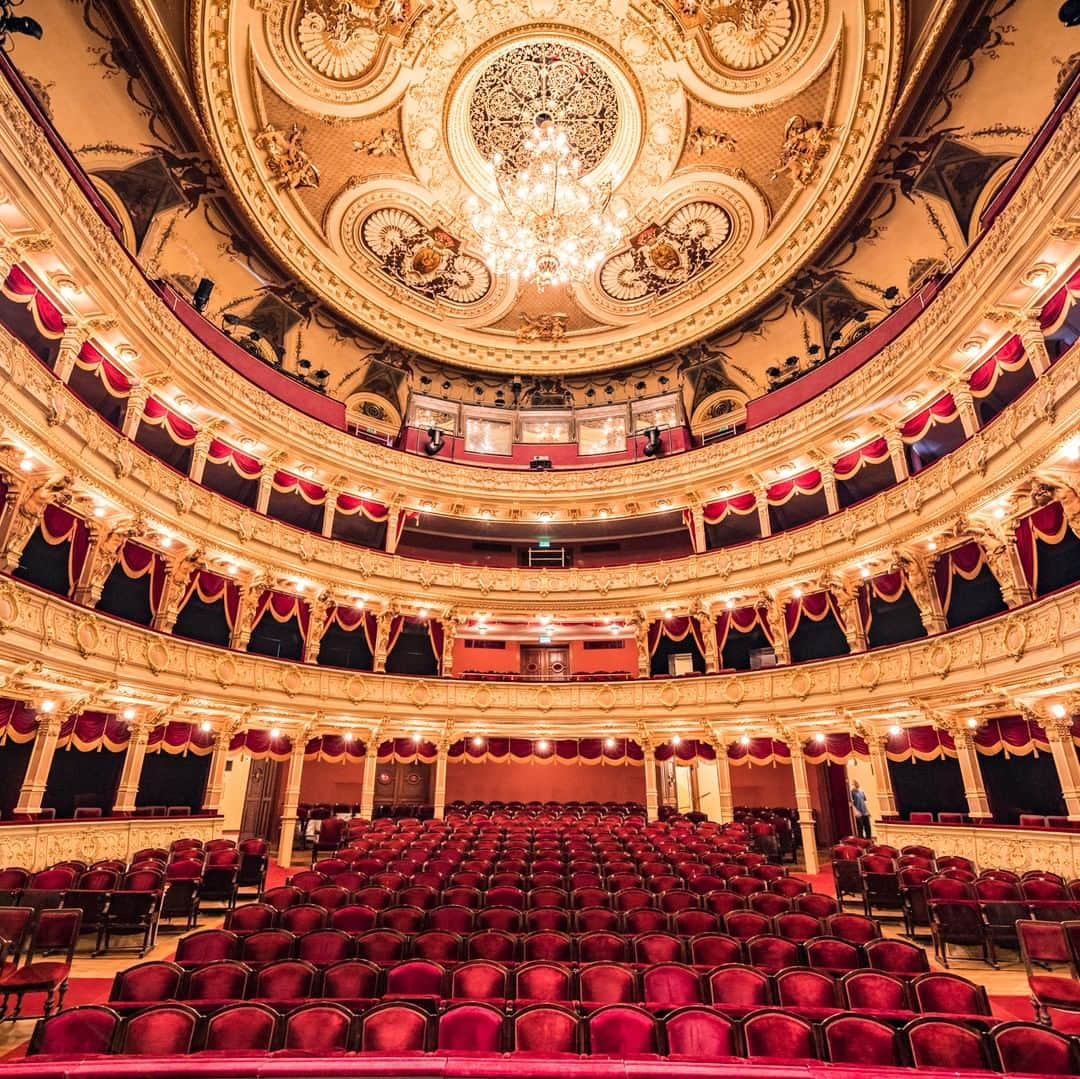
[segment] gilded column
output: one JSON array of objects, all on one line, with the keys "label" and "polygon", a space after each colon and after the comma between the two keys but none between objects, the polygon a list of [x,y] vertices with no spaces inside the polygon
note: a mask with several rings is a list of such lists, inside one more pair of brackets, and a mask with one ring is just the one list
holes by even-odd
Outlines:
[{"label": "gilded column", "polygon": [[978,431],[980,426],[974,403],[974,399],[968,384],[965,382],[952,384],[951,392],[959,414],[959,418],[966,437],[970,438]]},{"label": "gilded column", "polygon": [[699,504],[694,504],[689,507],[691,514],[691,535],[694,553],[701,553],[707,551],[707,543],[703,507]]},{"label": "gilded column", "polygon": [[84,562],[74,588],[73,598],[76,603],[93,608],[97,606],[108,578],[119,558],[122,549],[128,538],[128,531],[121,529],[109,530],[108,525],[91,520],[88,524],[88,546]]},{"label": "gilded column", "polygon": [[755,505],[758,515],[760,536],[763,538],[770,536],[772,532],[765,486],[761,486],[755,489]]},{"label": "gilded column", "polygon": [[305,728],[292,736],[295,738],[288,764],[280,825],[279,842],[277,858],[278,864],[287,869],[291,864],[298,813],[298,805],[307,740],[307,732]]},{"label": "gilded column", "polygon": [[387,527],[384,545],[385,552],[389,554],[395,554],[402,530],[400,518],[403,511],[400,502],[393,500],[387,505]]},{"label": "gilded column", "polygon": [[731,823],[734,819],[734,812],[731,769],[728,748],[726,744],[718,742],[713,744],[716,755],[715,763],[717,775],[719,806],[718,814],[720,823]]},{"label": "gilded column", "polygon": [[3,552],[0,558],[0,571],[11,572],[18,567],[25,547],[40,524],[45,508],[70,487],[67,477],[57,481],[47,481],[35,487],[17,485],[13,482],[4,502],[4,518],[0,525],[0,537],[3,543]]},{"label": "gilded column", "polygon": [[321,531],[323,537],[330,538],[333,532],[339,489],[335,486],[331,486],[326,490]]},{"label": "gilded column", "polygon": [[852,653],[866,652],[868,646],[867,632],[863,622],[862,612],[859,601],[859,595],[862,583],[860,579],[842,588],[835,589],[834,593],[840,609],[843,623],[842,628]]},{"label": "gilded column", "polygon": [[239,599],[235,618],[230,637],[229,647],[239,651],[246,651],[254,626],[254,617],[259,600],[268,587],[268,582],[260,577],[247,585],[239,585]]},{"label": "gilded column", "polygon": [[217,815],[220,811],[224,788],[224,776],[230,742],[234,731],[230,725],[213,733],[213,748],[202,803],[202,812]]},{"label": "gilded column", "polygon": [[634,619],[635,636],[637,651],[638,678],[647,678],[651,677],[651,658],[649,652],[649,622],[642,614]]},{"label": "gilded column", "polygon": [[263,515],[267,514],[275,474],[277,470],[276,463],[265,462],[259,477],[255,511]]},{"label": "gilded column", "polygon": [[789,643],[787,633],[785,611],[785,603],[778,597],[768,596],[764,604],[766,619],[770,628],[773,640],[773,648],[778,664],[791,664]]},{"label": "gilded column", "polygon": [[888,430],[885,435],[887,444],[896,482],[901,483],[909,478],[909,470],[904,441],[898,431]]},{"label": "gilded column", "polygon": [[114,814],[130,815],[135,812],[141,777],[149,736],[157,724],[156,720],[133,721],[129,725],[129,737],[113,810]]},{"label": "gilded column", "polygon": [[968,728],[964,727],[953,730],[953,737],[957,752],[968,809],[968,814],[973,820],[990,819],[992,815],[979,764],[974,739],[974,732]]},{"label": "gilded column", "polygon": [[203,427],[197,434],[193,449],[192,457],[188,475],[192,483],[202,484],[210,446],[213,439],[213,431]]},{"label": "gilded column", "polygon": [[158,608],[154,613],[151,626],[154,630],[165,633],[172,633],[193,572],[199,569],[200,552],[195,552],[189,555],[178,555],[166,561],[166,576]]},{"label": "gilded column", "polygon": [[1045,336],[1040,322],[1037,317],[1032,317],[1021,322],[1017,327],[1017,332],[1024,346],[1025,352],[1035,377],[1039,377],[1047,371],[1051,365],[1051,360],[1047,349]]},{"label": "gilded column", "polygon": [[657,820],[659,816],[659,808],[656,765],[653,747],[651,743],[645,742],[643,746],[644,765],[646,817],[649,821]]},{"label": "gilded column", "polygon": [[367,745],[363,776],[360,815],[361,819],[372,820],[374,815],[374,804],[378,765],[379,731],[373,731]]},{"label": "gilded column", "polygon": [[323,638],[328,627],[328,621],[331,611],[336,607],[336,602],[333,596],[328,592],[323,592],[311,605],[309,613],[308,631],[304,644],[303,662],[311,664],[317,664]]},{"label": "gilded column", "polygon": [[870,766],[875,778],[877,806],[877,818],[895,817],[897,813],[896,799],[892,784],[891,775],[888,765],[887,750],[888,735],[874,730],[868,733],[866,737],[870,760]]},{"label": "gilded column", "polygon": [[1019,554],[1015,530],[1011,526],[998,536],[987,536],[983,546],[987,562],[1001,589],[1003,601],[1011,609],[1032,601],[1032,589],[1025,576]]},{"label": "gilded column", "polygon": [[813,807],[805,758],[802,745],[798,738],[791,738],[788,743],[791,760],[796,803],[796,807],[799,813],[799,821],[806,874],[813,874],[819,872],[819,865]]},{"label": "gilded column", "polygon": [[909,556],[900,559],[906,584],[919,610],[921,619],[928,634],[932,635],[944,632],[947,627],[942,603],[933,579],[934,559]]},{"label": "gilded column", "polygon": [[827,511],[830,515],[838,513],[840,508],[835,476],[831,462],[824,462],[819,465]]},{"label": "gilded column", "polygon": [[41,811],[43,797],[61,729],[67,715],[59,711],[44,713],[39,710],[39,723],[17,802],[14,811],[17,815],[35,814]]},{"label": "gilded column", "polygon": [[444,739],[440,739],[437,744],[437,756],[435,766],[433,801],[435,819],[443,819],[445,815],[448,754],[449,743]]},{"label": "gilded column", "polygon": [[52,371],[61,382],[68,383],[75,366],[76,360],[87,337],[86,331],[81,320],[78,316],[64,315],[63,320],[65,328],[61,338],[57,357]]},{"label": "gilded column", "polygon": [[454,672],[454,652],[459,619],[452,612],[442,619],[443,637],[443,643],[440,667],[440,672],[443,677],[452,677]]},{"label": "gilded column", "polygon": [[1060,719],[1053,717],[1044,718],[1040,721],[1046,733],[1061,786],[1062,794],[1070,821],[1080,820],[1080,763],[1073,740],[1071,716]]},{"label": "gilded column", "polygon": [[701,632],[704,649],[705,670],[707,674],[716,674],[720,668],[720,663],[715,620],[709,611],[699,604],[691,612],[691,616],[697,618]]},{"label": "gilded column", "polygon": [[378,673],[385,673],[389,649],[389,639],[390,629],[394,614],[390,609],[378,613],[376,617],[376,635],[375,650],[373,660],[373,672]]},{"label": "gilded column", "polygon": [[124,416],[121,429],[123,434],[130,439],[135,438],[142,419],[146,404],[151,394],[150,388],[142,383],[132,387],[126,402]]}]

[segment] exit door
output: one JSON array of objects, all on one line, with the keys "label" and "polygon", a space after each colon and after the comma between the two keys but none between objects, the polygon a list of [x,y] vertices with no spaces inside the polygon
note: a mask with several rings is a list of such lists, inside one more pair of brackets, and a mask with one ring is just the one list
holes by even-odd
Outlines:
[{"label": "exit door", "polygon": [[564,680],[570,678],[569,646],[522,646],[520,651],[521,657],[521,674],[540,680]]}]

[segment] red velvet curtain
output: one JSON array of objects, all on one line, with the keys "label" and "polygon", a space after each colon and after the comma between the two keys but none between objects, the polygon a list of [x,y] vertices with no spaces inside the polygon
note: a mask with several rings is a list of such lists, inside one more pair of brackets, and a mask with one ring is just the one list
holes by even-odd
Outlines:
[{"label": "red velvet curtain", "polygon": [[271,485],[274,491],[285,494],[294,494],[310,505],[323,505],[326,500],[327,490],[320,485],[292,475],[283,471],[276,471]]},{"label": "red velvet curtain", "polygon": [[993,392],[1002,373],[1016,371],[1023,367],[1027,362],[1024,346],[1019,336],[1015,335],[1010,338],[974,371],[969,380],[969,384],[972,394],[976,398],[986,397]]},{"label": "red velvet curtain", "polygon": [[844,622],[839,608],[831,592],[825,591],[806,595],[790,600],[785,607],[785,625],[789,641],[794,636],[803,617],[816,622],[823,621],[831,612],[836,618],[838,625],[843,628]]},{"label": "red velvet curtain", "polygon": [[868,760],[870,755],[864,738],[845,732],[827,734],[820,740],[812,738],[804,745],[804,756],[807,763],[819,765],[828,763],[844,766],[853,758]]},{"label": "red velvet curtain", "polygon": [[412,738],[398,738],[381,742],[378,748],[378,764],[396,763],[409,764],[415,763],[434,764],[437,759],[437,746],[433,742],[426,740],[417,741]]},{"label": "red velvet curtain", "polygon": [[823,485],[821,470],[814,469],[787,480],[781,481],[767,488],[765,493],[768,504],[774,506],[782,506],[798,495],[810,495],[815,494],[821,490]]},{"label": "red velvet curtain", "polygon": [[252,480],[260,478],[262,471],[262,463],[255,458],[245,454],[240,451],[217,439],[213,439],[210,444],[208,452],[207,461],[214,464],[226,464],[244,479]]},{"label": "red velvet curtain", "polygon": [[1077,297],[1080,297],[1080,270],[1059,289],[1054,293],[1040,311],[1040,324],[1044,334],[1049,335],[1056,331],[1064,321]]},{"label": "red velvet curtain", "polygon": [[765,637],[772,643],[772,632],[763,609],[756,607],[744,607],[722,611],[716,620],[716,633],[718,653],[722,653],[732,630],[744,634],[750,633],[756,626],[760,626]]},{"label": "red velvet curtain", "polygon": [[292,595],[267,589],[260,597],[251,625],[256,625],[268,611],[275,622],[285,623],[296,617],[302,640],[307,641],[310,621],[310,608],[307,601]]},{"label": "red velvet curtain", "polygon": [[210,604],[223,599],[227,624],[230,629],[234,629],[239,606],[239,588],[234,582],[223,576],[207,570],[199,570],[193,574],[180,607],[181,610],[194,592],[203,603]]},{"label": "red velvet curtain", "polygon": [[903,423],[900,429],[901,436],[906,443],[913,444],[922,440],[933,426],[952,422],[959,415],[952,394],[945,394],[930,405]]},{"label": "red velvet curtain", "polygon": [[132,385],[130,379],[106,358],[90,342],[85,342],[76,357],[75,364],[78,368],[95,374],[101,382],[103,387],[110,396],[121,398],[129,395]]},{"label": "red velvet curtain", "polygon": [[952,596],[952,584],[954,577],[959,576],[966,580],[973,580],[979,575],[985,563],[985,557],[981,548],[976,541],[969,542],[940,554],[934,564],[934,580],[944,613],[948,614]]},{"label": "red velvet curtain", "polygon": [[70,594],[83,569],[88,551],[88,530],[85,521],[59,506],[51,504],[44,508],[39,532],[49,545],[58,545],[66,542],[70,543],[68,559],[68,594]]},{"label": "red velvet curtain", "polygon": [[336,505],[336,512],[341,514],[350,516],[360,514],[375,522],[385,522],[390,514],[387,507],[381,503],[348,494],[343,493],[338,495]]},{"label": "red velvet curtain", "polygon": [[1036,539],[1050,545],[1057,545],[1064,540],[1068,527],[1061,503],[1055,501],[1047,504],[1019,520],[1016,532],[1018,552],[1024,575],[1033,592],[1037,593],[1038,581],[1038,565]]},{"label": "red velvet curtain", "polygon": [[145,403],[142,421],[153,426],[162,426],[173,442],[184,446],[191,445],[195,442],[198,432],[196,427],[182,417],[168,409],[165,405],[150,396]]},{"label": "red velvet curtain", "polygon": [[730,513],[742,516],[756,512],[756,500],[754,492],[745,492],[709,503],[703,507],[704,522],[709,525],[714,525],[719,523]]},{"label": "red velvet curtain", "polygon": [[65,330],[63,315],[59,307],[49,299],[29,276],[16,264],[11,269],[0,291],[11,300],[25,304],[30,311],[37,328],[43,336],[54,339],[62,337]]},{"label": "red velvet curtain", "polygon": [[931,725],[902,728],[898,734],[889,734],[886,744],[886,754],[889,760],[899,763],[903,762],[930,761],[945,757],[957,757],[955,744],[951,735]]},{"label": "red velvet curtain", "polygon": [[977,751],[984,755],[994,755],[1003,751],[1007,757],[1011,755],[1024,756],[1041,752],[1050,752],[1050,746],[1044,730],[1039,723],[1022,716],[1009,716],[990,719],[976,731],[974,740]]},{"label": "red velvet curtain", "polygon": [[790,750],[784,742],[765,737],[756,737],[743,744],[741,740],[730,745],[728,753],[730,764],[735,766],[752,765],[763,766],[781,764],[790,764]]},{"label": "red velvet curtain", "polygon": [[696,618],[689,616],[678,616],[673,618],[655,621],[649,624],[648,634],[649,654],[654,655],[662,638],[666,637],[676,642],[682,641],[691,634],[701,654],[705,654],[704,643],[700,626]]},{"label": "red velvet curtain", "polygon": [[31,741],[36,737],[37,727],[37,714],[23,702],[4,698],[0,703],[0,746],[10,740],[12,743],[21,744]]},{"label": "red velvet curtain", "polygon": [[546,750],[540,750],[537,744],[539,740],[500,737],[460,739],[448,748],[448,762],[453,763],[508,763],[610,765],[643,765],[644,755],[640,746],[632,740],[618,738],[610,748],[604,738],[561,739],[547,740]]},{"label": "red velvet curtain", "polygon": [[120,752],[125,750],[130,737],[129,727],[117,716],[95,711],[88,711],[75,716],[69,716],[62,724],[57,745],[58,749],[74,749],[85,752],[99,751],[103,748],[113,752]]},{"label": "red velvet curtain", "polygon": [[442,622],[433,618],[428,620],[427,624],[429,639],[434,655],[438,671],[441,673],[442,669],[443,650],[445,638],[444,628]]},{"label": "red velvet curtain", "polygon": [[906,591],[906,582],[902,573],[898,571],[874,576],[867,580],[859,592],[859,609],[865,631],[869,634],[873,616],[873,610],[870,600],[871,595],[886,604],[897,603]]},{"label": "red velvet curtain", "polygon": [[680,739],[679,744],[665,743],[657,746],[654,751],[655,760],[660,763],[673,760],[677,763],[689,764],[695,760],[703,760],[709,762],[715,761],[716,757],[715,751],[712,746],[705,742],[694,739]]},{"label": "red velvet curtain", "polygon": [[149,735],[146,752],[151,754],[161,752],[172,755],[185,756],[189,753],[198,756],[206,756],[213,752],[214,736],[213,731],[204,731],[200,724],[183,721],[169,721],[156,727]]},{"label": "red velvet curtain", "polygon": [[357,738],[346,739],[344,735],[336,734],[324,734],[308,741],[305,751],[305,761],[320,761],[330,763],[357,763],[363,761],[367,751],[365,743]]},{"label": "red velvet curtain", "polygon": [[156,552],[132,541],[127,541],[121,549],[119,556],[118,563],[122,571],[129,579],[136,580],[150,574],[150,606],[154,613],[158,612],[166,575],[166,570],[163,558]]},{"label": "red velvet curtain", "polygon": [[233,736],[230,742],[229,754],[245,753],[253,759],[269,759],[277,761],[287,761],[292,751],[291,739],[286,734],[279,734],[275,739],[269,730],[248,729]]},{"label": "red velvet curtain", "polygon": [[887,440],[883,437],[879,437],[848,453],[835,460],[833,464],[834,475],[836,479],[841,481],[851,479],[867,464],[878,464],[887,461],[890,456]]}]

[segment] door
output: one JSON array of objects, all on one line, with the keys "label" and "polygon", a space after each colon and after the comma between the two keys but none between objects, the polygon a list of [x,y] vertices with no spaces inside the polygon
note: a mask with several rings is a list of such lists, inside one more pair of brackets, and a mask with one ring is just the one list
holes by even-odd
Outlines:
[{"label": "door", "polygon": [[281,782],[283,771],[280,762],[264,759],[251,762],[240,828],[240,838],[265,837],[272,843],[276,840],[280,822]]},{"label": "door", "polygon": [[431,774],[433,766],[418,762],[410,763],[391,762],[377,767],[375,795],[375,805],[406,806],[417,806],[430,804]]},{"label": "door", "polygon": [[564,680],[570,678],[569,646],[544,645],[540,646],[524,646],[520,648],[522,674],[538,680]]}]

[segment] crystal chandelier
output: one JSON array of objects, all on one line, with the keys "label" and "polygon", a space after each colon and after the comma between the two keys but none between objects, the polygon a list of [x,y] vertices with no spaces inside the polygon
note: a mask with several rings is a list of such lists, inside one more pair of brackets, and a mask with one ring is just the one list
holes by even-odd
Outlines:
[{"label": "crystal chandelier", "polygon": [[469,203],[473,227],[486,260],[495,272],[535,284],[538,289],[587,279],[624,236],[618,216],[610,210],[611,190],[609,182],[594,183],[588,175],[582,176],[582,164],[566,136],[551,119],[542,115],[523,145],[525,165],[515,170],[499,152],[487,162],[500,199],[484,206],[474,196]]}]

